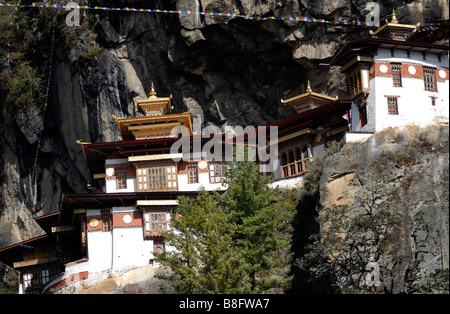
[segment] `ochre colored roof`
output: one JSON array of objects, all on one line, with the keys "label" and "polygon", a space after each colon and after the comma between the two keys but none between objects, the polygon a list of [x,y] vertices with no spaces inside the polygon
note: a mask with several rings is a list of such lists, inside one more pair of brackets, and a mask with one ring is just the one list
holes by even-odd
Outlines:
[{"label": "ochre colored roof", "polygon": [[370,32],[371,35],[378,35],[382,34],[385,30],[391,29],[402,30],[406,30],[413,31],[416,27],[415,25],[403,24],[399,24],[397,18],[396,20],[396,15],[394,10],[393,9],[391,22],[386,21],[386,22],[383,26],[379,28],[374,32]]},{"label": "ochre colored roof", "polygon": [[179,122],[181,126],[187,127],[192,136],[192,128],[190,116],[190,111],[182,113],[176,114],[169,114],[158,116],[133,117],[127,118],[119,118],[113,115],[113,118],[117,121],[123,140],[134,139],[130,129],[134,127],[141,126],[145,128],[146,124],[151,130],[157,124],[163,125],[175,122]]},{"label": "ochre colored roof", "polygon": [[[298,113],[306,111],[323,105],[337,100],[337,97],[332,97],[322,94],[314,92],[311,89],[309,81],[308,82],[307,89],[305,93],[301,94],[285,100],[282,99],[281,102],[291,106],[295,108]],[[314,105],[314,108],[310,107],[310,103]],[[300,107],[303,103],[304,106],[306,101],[306,106]]]},{"label": "ochre colored roof", "polygon": [[133,99],[136,105],[136,112],[140,110],[145,114],[148,115],[153,111],[159,111],[158,114],[163,115],[169,110],[174,108],[171,104],[172,94],[168,97],[157,97],[156,94],[153,83],[152,82],[150,96],[145,99],[139,99],[135,98]]}]

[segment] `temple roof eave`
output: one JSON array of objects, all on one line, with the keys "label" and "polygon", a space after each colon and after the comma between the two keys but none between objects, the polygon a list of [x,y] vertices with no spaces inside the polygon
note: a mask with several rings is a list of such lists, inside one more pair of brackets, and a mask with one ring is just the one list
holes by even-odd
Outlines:
[{"label": "temple roof eave", "polygon": [[370,33],[371,35],[375,35],[375,36],[381,33],[385,30],[389,28],[405,29],[414,30],[418,26],[405,24],[391,23],[387,23],[385,24],[377,29],[377,30]]},{"label": "temple roof eave", "polygon": [[[400,49],[410,49],[415,46],[415,51],[427,51],[433,53],[441,53],[449,50],[448,46],[439,45],[426,43],[409,41],[401,41],[389,39],[377,38],[362,38],[364,39],[359,39],[348,42],[336,53],[330,62],[330,65],[335,66],[341,66],[346,64],[349,60],[357,55],[362,56],[373,56],[374,51],[376,51],[380,48],[386,48],[397,47]],[[354,50],[358,49],[358,51]]]},{"label": "temple roof eave", "polygon": [[288,99],[281,99],[281,102],[287,104],[300,100],[309,96],[314,97],[325,100],[335,101],[337,98],[338,97],[333,97],[321,94],[314,92],[307,92],[300,95],[295,96]]},{"label": "temple roof eave", "polygon": [[190,119],[190,115],[191,111],[181,113],[177,114],[169,114],[158,116],[128,117],[130,118],[120,118],[113,115],[113,118],[117,121],[119,129],[122,135],[123,139],[128,139],[130,136],[128,128],[131,124],[136,124],[138,125],[142,123],[150,123],[155,124],[155,122],[162,125],[170,121],[174,121],[181,122],[181,126],[182,125],[186,126],[191,135],[193,131]]},{"label": "temple roof eave", "polygon": [[184,118],[188,116],[190,116],[190,111],[185,112],[177,114],[168,114],[160,116],[153,116],[133,117],[129,117],[125,118],[117,117],[114,114],[113,117],[118,123],[127,123],[138,122],[156,120],[168,120],[173,119]]}]

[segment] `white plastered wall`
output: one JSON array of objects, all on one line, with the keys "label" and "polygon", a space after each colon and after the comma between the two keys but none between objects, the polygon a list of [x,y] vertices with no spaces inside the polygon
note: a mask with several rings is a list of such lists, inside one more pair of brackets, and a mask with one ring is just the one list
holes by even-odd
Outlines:
[{"label": "white plastered wall", "polygon": [[199,172],[198,175],[198,183],[188,183],[188,176],[186,173],[180,174],[179,172],[178,177],[178,183],[179,191],[197,191],[203,188],[208,191],[221,190],[227,189],[221,184],[223,183],[210,183],[209,179],[209,175],[208,172]]},{"label": "white plastered wall", "polygon": [[[448,78],[443,82],[437,79],[437,92],[427,91],[425,89],[423,78],[408,77],[406,73],[402,73],[402,87],[394,87],[392,77],[382,77],[378,76],[372,79],[374,88],[370,92],[375,96],[369,99],[370,104],[374,102],[376,104],[375,115],[375,132],[390,127],[395,127],[412,123],[423,126],[440,121],[448,121],[449,113],[449,83]],[[409,64],[418,70],[418,67],[427,66],[438,68],[437,78],[439,78],[439,68],[443,67],[448,69],[448,56],[443,56],[439,62],[437,55],[433,54],[428,54],[425,61],[421,52],[412,52],[410,58],[407,57],[406,51],[398,50],[395,53],[395,57],[391,57],[391,53],[390,49],[380,49],[378,55],[373,60],[384,63],[395,62],[400,62]],[[388,115],[387,96],[398,96],[398,115]],[[433,106],[431,97],[436,97],[435,105]]]}]

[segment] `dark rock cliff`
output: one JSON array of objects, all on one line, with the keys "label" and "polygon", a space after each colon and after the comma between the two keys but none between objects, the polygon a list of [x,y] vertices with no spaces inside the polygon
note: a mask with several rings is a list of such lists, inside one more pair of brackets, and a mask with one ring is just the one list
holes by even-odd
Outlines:
[{"label": "dark rock cliff", "polygon": [[[89,177],[82,149],[75,140],[94,142],[119,140],[119,131],[112,116],[134,116],[133,97],[149,95],[151,82],[154,82],[158,96],[173,94],[175,111],[180,112],[192,109],[193,116],[202,118],[205,125],[264,125],[294,114],[293,110],[282,105],[279,100],[304,92],[307,80],[311,80],[312,90],[345,98],[346,89],[339,70],[324,65],[346,41],[368,35],[369,28],[286,21],[252,21],[240,18],[124,12],[81,11],[81,26],[72,28],[65,24],[66,11],[46,9],[27,9],[13,10],[0,7],[2,34],[0,57],[0,238],[16,243],[41,233],[32,216],[59,210],[61,193],[85,193]],[[366,20],[368,0],[336,1],[327,0],[315,1],[236,0],[154,1],[116,1],[107,2],[110,7],[140,7],[236,13],[257,16],[280,16],[303,15],[332,20],[340,18]],[[9,75],[24,60],[29,60],[41,73],[46,86],[48,75],[50,80],[47,106],[44,111],[42,104],[19,108],[9,93]],[[383,1],[378,2],[380,6],[380,20],[384,21],[395,8],[400,22],[425,24],[448,18],[448,1],[410,0]],[[51,58],[52,37],[54,46],[52,65]],[[89,1],[94,7],[102,1]]]}]

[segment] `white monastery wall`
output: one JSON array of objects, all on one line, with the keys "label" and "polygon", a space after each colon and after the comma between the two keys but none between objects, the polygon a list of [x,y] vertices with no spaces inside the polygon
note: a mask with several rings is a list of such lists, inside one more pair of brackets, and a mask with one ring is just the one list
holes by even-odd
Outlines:
[{"label": "white monastery wall", "polygon": [[[219,190],[223,190],[227,188],[220,183],[210,183],[209,172],[207,169],[206,171],[198,171],[198,183],[188,183],[188,176],[186,171],[182,172],[178,172],[178,186],[177,191],[197,191],[203,188],[208,191]],[[126,183],[126,189],[117,189],[116,179],[111,179],[105,180],[106,193],[132,193],[138,191],[137,186],[137,178],[127,178]],[[121,165],[121,166],[128,165],[128,159],[107,159],[105,163],[106,168]]]},{"label": "white monastery wall", "polygon": [[[367,107],[367,125],[360,127],[359,111],[356,104],[352,103],[352,117],[351,130],[371,132],[378,131],[390,127],[396,127],[408,124],[414,124],[422,126],[438,122],[449,122],[449,116],[449,58],[446,54],[439,60],[438,56],[431,53],[427,54],[425,60],[422,53],[412,51],[409,58],[405,50],[396,50],[393,58],[390,49],[379,49],[378,55],[373,57],[374,63],[371,70],[376,74],[370,78],[370,92],[366,99]],[[436,68],[436,91],[425,90],[423,71],[423,66]],[[402,87],[394,87],[390,66],[390,62],[403,63],[401,75]],[[388,114],[388,101],[387,96],[397,96],[398,106],[398,115]],[[384,66],[385,73],[380,69]],[[434,105],[431,98],[435,99]]]},{"label": "white monastery wall", "polygon": [[[114,272],[119,272],[123,270],[129,270],[137,267],[141,267],[149,264],[149,262],[153,248],[153,241],[149,240],[144,240],[142,225],[142,221],[140,226],[133,224],[130,226],[116,226],[115,219],[113,217],[113,225],[111,230],[112,236],[112,265],[111,267]],[[122,216],[126,215],[130,217],[134,214],[140,215],[140,211],[132,207],[112,207],[112,215]]]},{"label": "white monastery wall", "polygon": [[[392,77],[387,77],[377,76],[371,80],[375,81],[374,92],[371,88],[371,94],[375,94],[375,100],[369,99],[370,102],[375,101],[376,106],[375,117],[376,122],[375,131],[379,131],[388,127],[395,127],[412,123],[422,126],[437,122],[436,120],[448,120],[449,94],[449,87],[448,74],[442,68],[448,68],[448,56],[443,56],[440,63],[436,54],[428,54],[425,61],[421,52],[411,52],[411,58],[407,57],[406,51],[398,50],[395,53],[395,57],[391,57],[391,51],[387,49],[380,49],[378,55],[374,57],[374,61],[382,63],[397,62],[409,65],[408,70],[409,73],[402,73],[402,87],[394,87]],[[427,91],[425,90],[423,77],[415,77],[409,76],[415,74],[420,71],[422,66],[437,67],[436,79],[437,91]],[[387,105],[387,96],[398,96],[398,115],[389,115]],[[436,97],[435,105],[432,105],[432,97]]]},{"label": "white monastery wall", "polygon": [[98,231],[94,232],[87,232],[88,253],[89,265],[89,270],[94,272],[112,268],[111,267],[112,263],[112,245],[111,247],[112,240],[112,236],[111,232],[105,232]]},{"label": "white monastery wall", "polygon": [[127,178],[126,183],[127,188],[125,189],[117,189],[116,182],[116,180],[106,180],[106,193],[125,193],[136,192],[137,190],[137,182],[136,178]]},{"label": "white monastery wall", "polygon": [[179,191],[197,191],[203,188],[208,191],[218,190],[222,190],[227,189],[221,184],[223,183],[210,183],[209,176],[208,172],[199,172],[198,175],[198,183],[188,183],[188,177],[187,173],[179,174],[178,175],[178,185]]},{"label": "white monastery wall", "polygon": [[[112,242],[112,236],[111,232],[102,232],[100,229],[99,231],[87,232],[87,243],[88,251],[89,267],[89,271],[95,272],[111,268],[112,260],[112,246],[110,245]],[[100,216],[100,210],[86,210],[86,216],[87,218]]]}]

